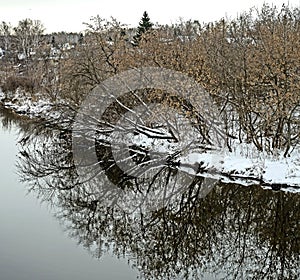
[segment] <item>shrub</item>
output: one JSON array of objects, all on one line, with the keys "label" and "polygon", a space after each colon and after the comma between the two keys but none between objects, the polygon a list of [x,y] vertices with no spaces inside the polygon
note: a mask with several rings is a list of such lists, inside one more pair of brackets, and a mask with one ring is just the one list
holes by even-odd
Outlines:
[{"label": "shrub", "polygon": [[26,92],[34,93],[35,85],[33,80],[27,77],[24,77],[10,76],[3,82],[1,86],[3,91],[6,95],[9,93],[14,93],[18,88],[22,89]]}]

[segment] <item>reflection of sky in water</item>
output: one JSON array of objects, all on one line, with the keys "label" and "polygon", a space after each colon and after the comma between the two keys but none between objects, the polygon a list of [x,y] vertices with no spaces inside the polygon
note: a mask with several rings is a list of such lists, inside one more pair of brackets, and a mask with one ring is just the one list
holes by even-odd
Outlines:
[{"label": "reflection of sky in water", "polygon": [[136,278],[136,273],[127,264],[127,260],[123,259],[119,260],[113,256],[106,255],[100,260],[94,259],[80,246],[76,246],[76,241],[67,237],[67,233],[63,233],[58,221],[53,218],[51,213],[45,204],[41,206],[37,199],[31,194],[26,196],[26,190],[25,186],[18,182],[18,177],[16,174],[15,162],[17,149],[16,144],[16,134],[14,129],[9,133],[0,127],[0,167],[1,173],[0,188],[0,263],[1,279],[10,280],[20,279],[25,280],[39,279],[48,280],[67,280],[98,279],[109,280],[126,279],[130,280]]}]

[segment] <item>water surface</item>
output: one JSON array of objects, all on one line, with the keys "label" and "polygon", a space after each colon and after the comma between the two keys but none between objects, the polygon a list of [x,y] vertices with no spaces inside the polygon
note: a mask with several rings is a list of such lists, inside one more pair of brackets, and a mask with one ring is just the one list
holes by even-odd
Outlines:
[{"label": "water surface", "polygon": [[[30,126],[27,121],[21,120],[15,121],[11,116],[3,115],[0,133],[1,160],[0,215],[0,263],[1,279],[134,279],[138,276],[143,279],[300,279],[299,266],[299,218],[299,194],[280,191],[265,190],[258,186],[245,187],[234,184],[225,184],[200,178],[189,180],[170,166],[155,171],[151,178],[137,180],[124,175],[111,165],[111,156],[105,148],[99,148],[99,155],[103,159],[102,166],[106,171],[83,183],[79,181],[72,157],[69,133],[52,130],[45,130],[35,124]],[[119,189],[109,187],[111,182],[118,182]]]},{"label": "water surface", "polygon": [[0,171],[1,169],[0,197],[0,278],[5,280],[60,279],[64,280],[71,279],[73,280],[78,279],[136,279],[137,272],[127,265],[127,258],[119,259],[111,253],[105,254],[100,260],[94,258],[81,246],[77,245],[77,240],[68,237],[68,233],[64,231],[58,220],[53,217],[55,210],[49,205],[43,204],[35,197],[33,193],[28,194],[28,190],[29,186],[24,183],[20,183],[20,177],[16,166],[18,150],[17,140],[20,139],[19,131],[20,127],[15,124],[5,124],[0,125]]}]

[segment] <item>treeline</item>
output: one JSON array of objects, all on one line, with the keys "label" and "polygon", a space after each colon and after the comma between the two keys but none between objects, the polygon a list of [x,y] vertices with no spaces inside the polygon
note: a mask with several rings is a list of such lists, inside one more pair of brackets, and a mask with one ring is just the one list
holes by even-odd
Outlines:
[{"label": "treeline", "polygon": [[[171,26],[150,26],[147,30],[138,36],[133,31],[115,20],[107,21],[96,16],[88,25],[82,43],[78,45],[65,56],[54,64],[49,59],[42,62],[43,80],[38,84],[43,87],[38,91],[51,96],[54,101],[66,100],[77,107],[88,92],[106,78],[133,67],[150,66],[162,67],[179,71],[190,75],[208,91],[220,107],[228,136],[227,145],[231,148],[231,139],[237,138],[242,142],[253,143],[258,150],[275,154],[279,151],[284,151],[287,157],[299,143],[299,109],[300,29],[300,9],[286,6],[279,8],[264,5],[261,10],[251,10],[233,20],[225,19],[212,23],[201,24],[197,21],[182,22]],[[31,77],[36,74],[30,72]]]},{"label": "treeline", "polygon": [[0,23],[0,59],[1,63],[0,70],[0,86],[6,97],[11,99],[14,98],[17,90],[28,97],[37,99],[36,93],[52,100],[59,94],[60,77],[63,75],[60,71],[60,60],[67,57],[69,51],[81,42],[83,35],[78,33],[69,33],[61,32],[59,33],[45,34],[45,29],[42,23],[38,20],[26,19],[20,21],[16,27],[4,21]]}]

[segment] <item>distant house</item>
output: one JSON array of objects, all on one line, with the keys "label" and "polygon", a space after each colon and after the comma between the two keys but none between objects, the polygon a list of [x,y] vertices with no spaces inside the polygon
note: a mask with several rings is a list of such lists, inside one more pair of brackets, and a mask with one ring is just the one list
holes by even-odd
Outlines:
[{"label": "distant house", "polygon": [[45,38],[48,43],[53,45],[56,46],[62,47],[64,45],[69,44],[70,46],[78,44],[82,37],[82,35],[78,33],[74,33],[58,32],[60,33],[55,33],[44,35],[47,38]]}]

